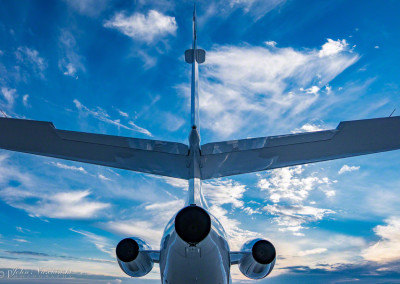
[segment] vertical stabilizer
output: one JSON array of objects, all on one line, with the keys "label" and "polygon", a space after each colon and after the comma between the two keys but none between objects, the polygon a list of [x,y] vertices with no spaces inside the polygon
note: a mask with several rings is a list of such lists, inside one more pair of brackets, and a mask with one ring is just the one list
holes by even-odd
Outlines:
[{"label": "vertical stabilizer", "polygon": [[197,49],[197,34],[196,11],[196,7],[194,4],[193,17],[193,28],[192,45],[192,49],[185,50],[185,61],[190,64],[192,64],[191,92],[191,124],[192,128],[196,128],[199,132],[199,109],[198,86],[198,64],[205,63],[205,56],[206,52],[202,49]]}]

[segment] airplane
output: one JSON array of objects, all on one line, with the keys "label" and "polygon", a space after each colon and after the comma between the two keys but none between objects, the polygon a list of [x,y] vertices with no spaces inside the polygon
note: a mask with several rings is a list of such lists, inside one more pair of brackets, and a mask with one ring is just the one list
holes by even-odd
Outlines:
[{"label": "airplane", "polygon": [[192,48],[185,51],[185,61],[191,65],[191,128],[187,145],[180,143],[97,134],[62,130],[56,129],[51,122],[9,118],[0,118],[0,148],[8,150],[111,167],[151,174],[188,180],[188,194],[185,207],[175,214],[166,226],[160,245],[160,250],[153,250],[147,242],[137,237],[131,237],[121,240],[116,247],[116,255],[119,266],[130,277],[143,277],[151,271],[155,263],[159,264],[162,284],[214,283],[219,284],[233,283],[230,273],[231,265],[238,265],[241,272],[250,279],[261,279],[270,274],[275,265],[277,254],[273,245],[269,240],[258,238],[247,241],[239,251],[230,251],[225,232],[220,222],[210,213],[202,192],[202,181],[210,179],[336,159],[400,149],[400,116],[341,122],[336,129],[313,132],[256,138],[200,144],[198,78],[198,65],[205,62],[206,52],[202,49],[197,48],[196,11],[194,6],[193,17],[193,33]]}]

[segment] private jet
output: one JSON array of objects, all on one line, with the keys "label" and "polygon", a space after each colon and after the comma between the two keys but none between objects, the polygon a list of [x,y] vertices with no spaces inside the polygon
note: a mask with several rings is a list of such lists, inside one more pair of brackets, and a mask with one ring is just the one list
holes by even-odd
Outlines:
[{"label": "private jet", "polygon": [[202,181],[217,178],[355,156],[400,149],[400,116],[341,122],[336,129],[313,132],[218,142],[201,145],[199,122],[198,65],[205,62],[207,52],[197,47],[196,20],[196,9],[193,11],[193,33],[192,48],[185,51],[185,61],[191,65],[191,127],[187,145],[180,143],[61,130],[57,129],[49,122],[9,118],[0,118],[0,148],[8,150],[111,167],[174,178],[188,180],[188,194],[185,207],[175,214],[167,224],[158,250],[153,250],[145,240],[137,237],[129,237],[120,241],[116,247],[116,258],[121,269],[130,277],[143,277],[151,271],[155,263],[159,264],[162,284],[225,284],[232,283],[230,269],[232,265],[238,265],[241,272],[250,279],[261,279],[270,274],[276,262],[277,254],[273,244],[266,239],[257,238],[245,242],[240,251],[231,251],[222,225],[210,212],[202,192]]}]

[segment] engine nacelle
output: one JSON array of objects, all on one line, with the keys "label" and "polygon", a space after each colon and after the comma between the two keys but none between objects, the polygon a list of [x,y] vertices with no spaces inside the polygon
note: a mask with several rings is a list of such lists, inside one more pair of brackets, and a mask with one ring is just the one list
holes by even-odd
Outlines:
[{"label": "engine nacelle", "polygon": [[148,250],[152,250],[149,244],[139,238],[132,238],[134,237],[121,240],[117,245],[116,252],[118,263],[121,269],[128,275],[132,277],[141,277],[147,274],[153,269],[154,263],[149,255],[144,251]]},{"label": "engine nacelle", "polygon": [[267,276],[272,270],[274,266],[276,258],[276,251],[273,245],[269,241],[261,239],[255,239],[247,242],[242,246],[241,251],[246,252],[242,257],[239,262],[239,268],[242,273],[247,277],[253,279],[261,279]]},{"label": "engine nacelle", "polygon": [[206,238],[209,234],[211,230],[211,220],[210,216],[207,211],[200,207],[193,205],[191,205],[186,207],[179,211],[175,218],[175,230],[178,235],[181,239],[189,244],[193,245],[197,244]]}]

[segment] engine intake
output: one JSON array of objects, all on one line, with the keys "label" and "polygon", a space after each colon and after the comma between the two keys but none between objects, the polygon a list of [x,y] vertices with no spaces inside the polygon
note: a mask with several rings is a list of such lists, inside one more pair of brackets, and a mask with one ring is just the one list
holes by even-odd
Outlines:
[{"label": "engine intake", "polygon": [[241,251],[246,252],[240,260],[239,263],[239,268],[242,273],[247,277],[253,279],[261,279],[267,276],[273,269],[275,263],[276,257],[276,251],[272,243],[266,240],[262,239],[255,239],[245,243],[242,247]]},{"label": "engine intake", "polygon": [[151,247],[144,241],[138,238],[126,238],[119,242],[116,248],[116,252],[118,263],[121,269],[128,275],[134,277],[141,277],[149,273],[152,269],[154,265],[154,262],[146,251],[147,250],[151,250]]},{"label": "engine intake", "polygon": [[190,244],[194,245],[202,241],[207,237],[211,230],[211,220],[210,216],[203,208],[193,205],[191,205],[182,209],[175,217],[175,228],[176,232],[181,239]]}]

